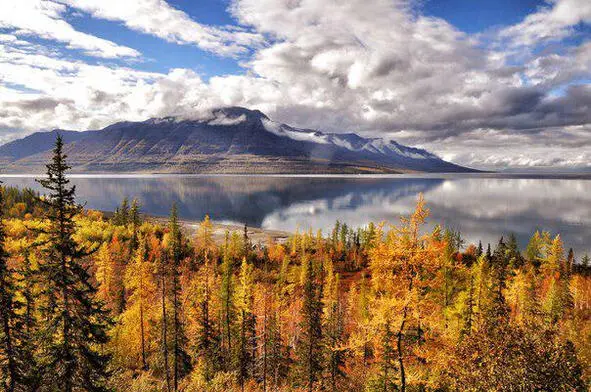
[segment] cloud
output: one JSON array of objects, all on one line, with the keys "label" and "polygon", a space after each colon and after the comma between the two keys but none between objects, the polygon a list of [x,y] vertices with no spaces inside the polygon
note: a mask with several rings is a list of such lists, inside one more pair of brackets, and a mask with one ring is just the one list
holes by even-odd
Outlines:
[{"label": "cloud", "polygon": [[195,45],[204,50],[221,55],[230,56],[248,52],[253,49],[258,47],[264,42],[261,35],[237,27],[229,28],[207,26],[196,22],[189,17],[186,13],[174,8],[162,0],[135,0],[131,1],[109,0],[56,0],[62,3],[87,13],[94,17],[114,21],[122,22],[130,29],[144,33],[153,35],[173,43]]},{"label": "cloud", "polygon": [[[30,131],[58,127],[92,130],[120,120],[134,120],[173,115],[205,119],[213,107],[238,105],[261,110],[275,120],[299,127],[338,132],[357,132],[370,136],[381,135],[428,149],[459,164],[487,168],[546,165],[587,167],[591,157],[586,151],[591,141],[591,43],[589,39],[533,50],[547,35],[536,34],[530,41],[507,31],[527,31],[527,26],[503,29],[498,36],[528,46],[517,57],[515,47],[498,47],[498,40],[490,44],[479,36],[466,34],[442,19],[422,15],[411,1],[373,0],[326,1],[235,0],[229,9],[239,24],[248,29],[201,25],[163,1],[111,2],[60,0],[59,7],[70,7],[97,18],[119,21],[131,29],[151,34],[175,43],[193,45],[225,56],[253,52],[242,58],[243,73],[215,76],[205,81],[192,70],[178,68],[164,73],[139,71],[135,68],[66,59],[52,48],[27,41],[27,36],[12,32],[0,36],[0,108],[0,127]],[[559,40],[577,31],[577,23],[588,23],[584,1],[579,8],[572,8],[572,18],[562,18],[562,29],[550,31]],[[531,15],[559,15],[577,0],[561,0]],[[63,18],[63,8],[58,8],[54,17]]]},{"label": "cloud", "polygon": [[591,23],[591,3],[587,0],[548,0],[548,6],[541,7],[538,11],[527,16],[522,22],[504,29],[499,34],[500,38],[508,39],[513,46],[531,46],[546,41],[558,41],[572,34],[574,27],[580,23]]},{"label": "cloud", "polygon": [[62,4],[46,0],[20,0],[16,1],[0,1],[0,28],[11,29],[14,36],[33,36],[65,43],[69,49],[79,49],[88,55],[105,58],[137,57],[141,54],[134,49],[88,34],[76,30],[62,18],[67,8]]}]

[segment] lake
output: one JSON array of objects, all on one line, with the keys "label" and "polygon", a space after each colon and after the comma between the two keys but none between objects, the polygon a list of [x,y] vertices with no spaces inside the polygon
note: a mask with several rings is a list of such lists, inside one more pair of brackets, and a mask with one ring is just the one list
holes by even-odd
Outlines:
[{"label": "lake", "polygon": [[[481,241],[495,245],[501,234],[515,233],[521,245],[525,246],[531,234],[537,229],[560,233],[567,248],[574,248],[579,259],[585,251],[591,253],[591,179],[571,178],[529,178],[484,174],[464,175],[337,176],[279,176],[147,175],[143,176],[101,175],[71,176],[72,183],[76,184],[78,198],[90,208],[111,211],[126,197],[139,199],[143,212],[154,215],[168,215],[173,200],[177,203],[180,216],[185,219],[200,220],[208,213],[213,220],[223,223],[246,223],[250,226],[291,231],[311,227],[329,233],[337,219],[354,227],[380,221],[399,222],[399,216],[411,212],[418,194],[423,193],[431,212],[430,225],[438,223],[461,231],[467,243]],[[41,189],[32,176],[13,176],[1,175],[0,179],[8,185]]]}]

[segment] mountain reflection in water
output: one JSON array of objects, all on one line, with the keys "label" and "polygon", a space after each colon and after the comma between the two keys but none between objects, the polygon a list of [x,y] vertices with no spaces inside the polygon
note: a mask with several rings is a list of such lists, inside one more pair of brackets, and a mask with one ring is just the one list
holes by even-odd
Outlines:
[{"label": "mountain reflection in water", "polygon": [[[176,200],[182,219],[201,220],[207,213],[215,221],[241,223],[264,228],[294,231],[298,226],[302,230],[312,227],[328,233],[337,219],[354,227],[362,226],[370,221],[398,223],[400,216],[412,211],[417,195],[422,192],[431,211],[430,225],[437,223],[460,230],[468,243],[480,240],[495,244],[501,234],[515,233],[521,245],[525,246],[530,235],[537,229],[560,233],[567,247],[573,247],[580,257],[585,252],[591,253],[591,180],[579,179],[550,179],[494,178],[489,176],[403,177],[300,177],[278,176],[172,176],[104,177],[72,177],[80,201],[86,201],[89,208],[112,211],[124,197],[139,199],[144,213],[167,216],[172,202]],[[1,177],[7,185],[27,186],[41,190],[32,177]]]}]

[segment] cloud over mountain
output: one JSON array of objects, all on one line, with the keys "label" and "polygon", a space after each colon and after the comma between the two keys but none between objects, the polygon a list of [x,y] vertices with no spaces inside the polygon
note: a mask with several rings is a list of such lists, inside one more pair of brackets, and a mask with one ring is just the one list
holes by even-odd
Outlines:
[{"label": "cloud over mountain", "polygon": [[[590,166],[591,159],[588,146],[591,142],[591,43],[588,32],[591,11],[587,0],[558,0],[546,3],[515,25],[498,28],[482,34],[469,34],[443,19],[424,14],[418,2],[398,0],[323,0],[234,0],[228,8],[237,25],[214,26],[198,22],[182,11],[161,0],[143,0],[138,2],[26,0],[27,13],[41,14],[49,28],[28,28],[21,19],[4,15],[0,21],[5,30],[0,36],[0,129],[30,131],[42,128],[98,128],[118,120],[134,120],[171,115],[199,118],[216,106],[239,105],[261,110],[286,123],[333,132],[354,130],[366,135],[389,135],[405,143],[423,146],[454,162],[488,168],[506,166]],[[66,19],[74,11],[91,18],[115,22],[138,33],[238,59],[243,71],[216,75],[207,79],[194,70],[182,67],[159,71],[146,71],[136,62],[147,61],[138,50],[97,37],[100,41],[84,40]],[[99,58],[115,58],[112,63],[70,56],[71,49]],[[32,35],[67,45],[61,48],[32,39]],[[68,34],[54,33],[63,24]]]}]

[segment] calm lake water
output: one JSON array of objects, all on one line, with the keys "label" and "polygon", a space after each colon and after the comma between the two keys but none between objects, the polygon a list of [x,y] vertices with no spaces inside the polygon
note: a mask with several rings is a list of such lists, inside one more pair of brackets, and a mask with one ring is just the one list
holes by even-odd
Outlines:
[{"label": "calm lake water", "polygon": [[[412,211],[417,195],[422,192],[431,210],[430,225],[437,223],[460,230],[467,242],[497,243],[500,234],[515,233],[522,246],[526,245],[531,234],[537,229],[560,233],[567,248],[573,246],[579,257],[585,252],[591,253],[591,179],[529,178],[512,178],[495,175],[355,176],[331,177],[287,176],[198,176],[151,175],[147,176],[74,176],[71,181],[76,184],[79,200],[86,202],[89,208],[112,211],[124,197],[139,199],[144,213],[167,216],[172,202],[176,200],[181,218],[200,220],[208,213],[214,221],[246,224],[250,226],[291,231],[311,227],[328,233],[337,219],[355,227],[378,221],[399,222],[399,216]],[[41,189],[32,177],[2,175],[0,179],[8,185]]]}]

